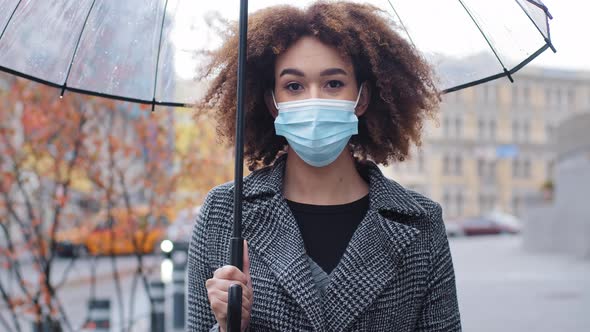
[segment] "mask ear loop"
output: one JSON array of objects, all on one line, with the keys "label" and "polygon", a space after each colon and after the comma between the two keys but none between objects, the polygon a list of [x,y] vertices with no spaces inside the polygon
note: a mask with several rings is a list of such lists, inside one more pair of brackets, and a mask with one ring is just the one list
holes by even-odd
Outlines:
[{"label": "mask ear loop", "polygon": [[276,102],[275,96],[274,93],[274,89],[272,89],[271,92],[273,100],[274,105],[277,111],[279,110],[279,108]]},{"label": "mask ear loop", "polygon": [[356,101],[354,107],[356,110],[356,106],[357,106],[360,99],[361,94],[363,86],[365,82],[362,82],[360,86]]}]

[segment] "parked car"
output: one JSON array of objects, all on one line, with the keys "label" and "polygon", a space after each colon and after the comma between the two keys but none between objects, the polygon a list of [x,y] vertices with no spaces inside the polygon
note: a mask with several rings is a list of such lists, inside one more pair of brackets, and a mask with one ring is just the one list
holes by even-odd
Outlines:
[{"label": "parked car", "polygon": [[498,223],[503,225],[511,230],[510,234],[511,233],[520,233],[522,230],[522,223],[520,219],[513,215],[499,211],[492,211],[485,216]]},{"label": "parked car", "polygon": [[463,236],[464,234],[463,230],[460,223],[456,221],[448,221],[450,222],[445,222],[445,227],[447,236],[450,237],[454,237]]},{"label": "parked car", "polygon": [[485,215],[466,219],[461,224],[461,229],[464,235],[473,235],[510,234],[518,234],[521,230],[520,224],[515,217],[505,214],[497,212],[493,212]]},{"label": "parked car", "polygon": [[125,208],[116,208],[111,211],[111,220],[107,216],[107,212],[103,211],[90,220],[77,227],[58,232],[56,249],[58,256],[111,255],[124,255],[139,252],[145,254],[157,251],[158,247],[173,214],[170,209],[158,215],[152,215],[148,206],[132,207],[131,213]]}]

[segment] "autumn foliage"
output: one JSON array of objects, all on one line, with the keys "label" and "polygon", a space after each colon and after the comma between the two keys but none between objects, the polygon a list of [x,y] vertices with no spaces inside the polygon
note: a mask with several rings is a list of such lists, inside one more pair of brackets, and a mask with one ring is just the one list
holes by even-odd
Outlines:
[{"label": "autumn foliage", "polygon": [[[168,215],[172,220],[175,211],[200,204],[207,191],[215,185],[230,180],[233,174],[232,153],[218,145],[215,136],[214,126],[205,119],[203,123],[195,123],[188,110],[157,109],[154,113],[134,105],[92,97],[70,94],[61,99],[56,89],[0,75],[8,88],[0,91],[0,265],[3,272],[14,277],[9,282],[0,277],[0,304],[9,310],[11,319],[0,319],[0,330],[22,330],[22,316],[39,321],[48,319],[75,330],[66,314],[65,303],[60,302],[59,291],[68,279],[69,269],[56,276],[52,269],[56,261],[59,238],[69,231],[95,227],[93,223],[111,220],[108,227],[113,227],[114,216],[122,214],[133,221],[127,229],[140,263],[145,250],[141,250],[144,239],[136,234],[147,234],[145,227],[167,227],[159,218],[151,218],[152,223],[138,222],[155,216]],[[139,265],[136,278],[146,278],[147,271]],[[114,269],[113,274],[116,279],[118,272]]]}]

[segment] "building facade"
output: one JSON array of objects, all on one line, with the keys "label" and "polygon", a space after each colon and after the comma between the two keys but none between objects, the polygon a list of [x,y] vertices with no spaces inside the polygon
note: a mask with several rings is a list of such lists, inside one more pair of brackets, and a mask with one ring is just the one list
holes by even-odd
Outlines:
[{"label": "building facade", "polygon": [[479,215],[495,209],[521,216],[526,201],[540,194],[542,187],[553,181],[553,162],[555,154],[553,144],[554,128],[561,122],[574,114],[590,111],[590,73],[528,67],[521,70],[514,77],[516,82],[512,85],[507,80],[498,80],[475,87],[444,95],[437,121],[428,121],[425,125],[422,146],[415,149],[408,160],[382,168],[387,176],[394,179],[407,187],[422,193],[441,203],[446,219],[450,220]]}]

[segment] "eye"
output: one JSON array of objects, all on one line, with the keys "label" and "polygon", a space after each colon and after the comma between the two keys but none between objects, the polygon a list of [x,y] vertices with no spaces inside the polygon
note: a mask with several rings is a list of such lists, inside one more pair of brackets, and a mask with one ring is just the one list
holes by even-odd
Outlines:
[{"label": "eye", "polygon": [[286,88],[291,91],[297,91],[301,90],[302,87],[301,84],[293,82],[286,85]]},{"label": "eye", "polygon": [[329,88],[339,88],[343,86],[344,85],[343,82],[342,82],[338,80],[330,80],[327,84]]}]

